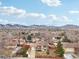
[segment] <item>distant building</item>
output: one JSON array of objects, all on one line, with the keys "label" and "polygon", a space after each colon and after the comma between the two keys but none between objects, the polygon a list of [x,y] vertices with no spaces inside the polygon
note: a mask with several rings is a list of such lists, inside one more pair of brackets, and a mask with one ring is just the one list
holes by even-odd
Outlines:
[{"label": "distant building", "polygon": [[75,54],[79,53],[79,43],[62,43],[63,45],[63,49],[64,47],[65,53],[71,52],[69,53],[77,53]]}]

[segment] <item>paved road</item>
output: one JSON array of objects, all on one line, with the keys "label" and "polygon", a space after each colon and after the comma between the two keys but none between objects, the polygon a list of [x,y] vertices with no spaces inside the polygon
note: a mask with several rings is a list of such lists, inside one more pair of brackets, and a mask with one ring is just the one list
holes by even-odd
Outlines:
[{"label": "paved road", "polygon": [[65,59],[74,59],[72,55],[73,54],[68,53],[66,54],[64,54]]}]

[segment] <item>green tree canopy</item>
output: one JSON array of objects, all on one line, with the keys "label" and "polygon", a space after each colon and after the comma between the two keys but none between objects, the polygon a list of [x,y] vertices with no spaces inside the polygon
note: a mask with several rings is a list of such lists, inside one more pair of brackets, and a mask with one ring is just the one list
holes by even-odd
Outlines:
[{"label": "green tree canopy", "polygon": [[31,35],[29,35],[28,34],[27,39],[30,43],[32,40],[32,39]]},{"label": "green tree canopy", "polygon": [[63,57],[64,53],[64,50],[60,41],[57,43],[57,46],[55,52],[57,56],[62,57]]}]

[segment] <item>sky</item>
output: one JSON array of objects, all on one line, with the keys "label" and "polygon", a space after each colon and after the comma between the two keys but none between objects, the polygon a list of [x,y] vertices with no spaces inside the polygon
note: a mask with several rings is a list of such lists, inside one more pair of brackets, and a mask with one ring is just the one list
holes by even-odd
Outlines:
[{"label": "sky", "polygon": [[14,24],[29,25],[49,25],[60,26],[68,24],[79,25],[79,0],[0,0],[0,24]]}]

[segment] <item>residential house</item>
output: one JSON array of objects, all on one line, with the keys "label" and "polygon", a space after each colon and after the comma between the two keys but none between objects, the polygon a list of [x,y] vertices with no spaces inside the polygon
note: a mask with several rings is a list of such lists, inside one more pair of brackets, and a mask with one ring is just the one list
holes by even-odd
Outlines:
[{"label": "residential house", "polygon": [[65,52],[69,52],[76,53],[76,50],[79,49],[79,43],[62,43],[63,45],[63,49],[64,47]]}]

